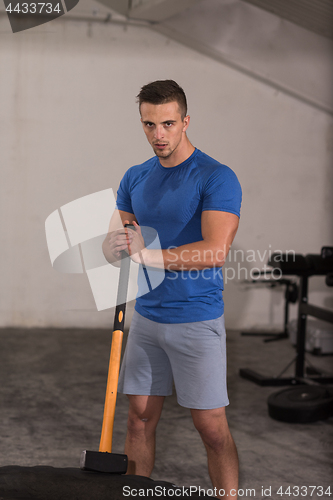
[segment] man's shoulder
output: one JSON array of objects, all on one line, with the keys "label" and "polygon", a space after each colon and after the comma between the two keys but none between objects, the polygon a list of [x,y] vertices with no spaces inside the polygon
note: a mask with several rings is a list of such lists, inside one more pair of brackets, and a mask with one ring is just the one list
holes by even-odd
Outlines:
[{"label": "man's shoulder", "polygon": [[126,173],[125,171],[124,179],[131,180],[136,179],[152,169],[155,166],[156,162],[156,156],[155,156],[143,162],[144,163],[134,165],[127,169]]},{"label": "man's shoulder", "polygon": [[233,170],[225,164],[213,158],[202,151],[198,150],[196,157],[196,161],[198,168],[202,169],[208,175],[212,174],[215,172],[226,175],[230,174],[234,174]]},{"label": "man's shoulder", "polygon": [[136,172],[137,171],[141,171],[145,169],[153,167],[156,163],[156,156],[153,157],[143,162],[144,163],[136,164],[134,165],[129,168],[128,171],[132,171]]}]

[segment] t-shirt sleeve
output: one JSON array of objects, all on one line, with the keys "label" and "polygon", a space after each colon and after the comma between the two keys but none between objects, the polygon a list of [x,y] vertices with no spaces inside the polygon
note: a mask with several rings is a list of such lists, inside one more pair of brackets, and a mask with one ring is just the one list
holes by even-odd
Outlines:
[{"label": "t-shirt sleeve", "polygon": [[203,211],[210,210],[224,211],[232,213],[240,217],[240,212],[242,197],[242,192],[240,184],[236,175],[230,168],[224,165],[222,165],[215,169],[213,173],[209,176],[204,188],[203,199]]},{"label": "t-shirt sleeve", "polygon": [[130,170],[128,170],[125,174],[120,183],[117,193],[116,208],[119,210],[125,211],[130,213],[134,213],[131,201],[130,190]]}]

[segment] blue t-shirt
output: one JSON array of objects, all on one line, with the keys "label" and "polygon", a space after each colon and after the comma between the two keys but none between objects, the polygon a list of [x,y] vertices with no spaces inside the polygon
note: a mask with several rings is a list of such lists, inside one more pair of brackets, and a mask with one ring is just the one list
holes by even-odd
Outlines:
[{"label": "blue t-shirt", "polygon": [[[240,216],[240,210],[242,194],[239,182],[234,172],[228,167],[218,162],[196,148],[192,155],[185,161],[177,166],[168,168],[162,166],[157,155],[142,164],[131,167],[124,176],[117,193],[117,209],[135,214],[139,225],[151,227],[157,231],[162,249],[172,248],[202,240],[201,225],[201,211],[209,210],[229,212]],[[137,298],[135,309],[144,317],[162,323],[178,323],[209,320],[217,318],[223,314],[224,308],[222,295],[223,285],[222,267],[188,271],[165,271],[165,278],[159,286],[143,296]]]}]

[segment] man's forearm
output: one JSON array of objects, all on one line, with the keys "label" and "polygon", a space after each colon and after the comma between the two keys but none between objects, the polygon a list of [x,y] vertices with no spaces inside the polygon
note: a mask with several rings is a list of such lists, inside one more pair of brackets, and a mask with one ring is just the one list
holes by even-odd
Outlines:
[{"label": "man's forearm", "polygon": [[219,267],[223,265],[227,256],[229,250],[230,244],[226,244],[221,247],[203,240],[201,241],[192,243],[177,247],[161,250],[150,249],[144,248],[140,254],[134,255],[132,259],[149,267],[164,268],[170,270],[188,270],[195,269],[200,270],[213,267]]}]

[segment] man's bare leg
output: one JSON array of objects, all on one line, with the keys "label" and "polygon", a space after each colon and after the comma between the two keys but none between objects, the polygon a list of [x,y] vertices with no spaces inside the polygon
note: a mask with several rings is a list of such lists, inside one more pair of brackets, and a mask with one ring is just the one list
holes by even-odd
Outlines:
[{"label": "man's bare leg", "polygon": [[128,395],[129,403],[129,409],[126,440],[125,445],[125,453],[128,457],[128,469],[127,474],[132,474],[150,477],[152,471],[154,466],[155,456],[155,439],[156,429],[161,413],[164,401],[164,397],[160,396],[144,396]]},{"label": "man's bare leg", "polygon": [[[213,487],[217,489],[217,497],[223,499],[230,498],[237,499],[238,481],[238,457],[236,447],[229,429],[225,413],[225,408],[219,408],[210,410],[196,410],[192,409],[191,412],[194,424],[200,435],[207,451],[208,464],[208,468]],[[225,495],[219,495],[219,490],[225,490]]]}]

